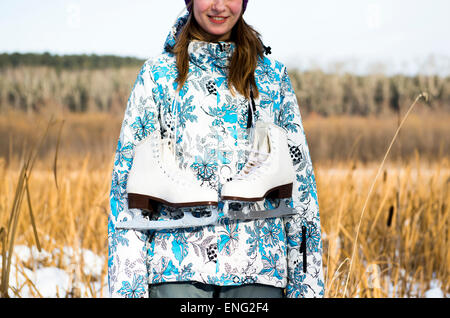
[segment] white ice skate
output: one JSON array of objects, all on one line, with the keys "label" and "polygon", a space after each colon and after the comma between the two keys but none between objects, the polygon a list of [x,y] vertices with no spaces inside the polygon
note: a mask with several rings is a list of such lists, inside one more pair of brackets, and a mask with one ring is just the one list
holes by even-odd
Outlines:
[{"label": "white ice skate", "polygon": [[[193,173],[180,169],[175,160],[170,139],[161,139],[158,133],[154,133],[136,145],[133,164],[129,173],[127,184],[128,200],[128,207],[134,215],[131,220],[118,223],[117,228],[144,230],[157,230],[206,226],[218,222],[218,213],[217,209],[218,201],[217,191],[201,186],[200,181],[196,179]],[[160,203],[172,209],[181,209],[183,215],[180,219],[157,220],[150,220],[150,216],[158,212],[157,208]]]},{"label": "white ice skate", "polygon": [[[248,160],[243,169],[228,182],[223,185],[221,194],[221,198],[224,202],[224,212],[227,217],[231,219],[255,219],[279,217],[291,215],[295,214],[295,210],[287,205],[287,201],[292,195],[292,189],[295,176],[295,172],[289,151],[286,132],[280,127],[274,124],[268,123],[257,122],[253,130],[253,141]],[[262,206],[266,198],[273,199],[279,199],[279,206],[274,209],[266,209]]]}]

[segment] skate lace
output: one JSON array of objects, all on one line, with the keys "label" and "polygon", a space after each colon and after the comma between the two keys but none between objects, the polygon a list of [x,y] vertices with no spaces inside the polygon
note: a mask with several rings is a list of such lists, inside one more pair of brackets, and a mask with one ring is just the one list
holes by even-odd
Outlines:
[{"label": "skate lace", "polygon": [[269,155],[268,153],[262,152],[255,150],[251,150],[250,153],[249,159],[239,173],[235,175],[232,179],[241,180],[246,179],[250,176],[254,176],[262,174],[260,173],[261,169],[260,168],[266,164],[268,159]]},{"label": "skate lace", "polygon": [[[152,149],[153,155],[157,160],[161,169],[166,176],[173,181],[186,186],[199,181],[192,173],[186,169],[180,168],[174,157],[170,159],[166,157],[172,155],[173,155],[173,143],[171,147],[164,147],[165,149],[163,151],[163,144],[166,142],[159,139],[152,139]],[[166,163],[170,160],[170,164]],[[166,154],[163,156],[163,152]],[[171,145],[171,142],[168,143]]]}]

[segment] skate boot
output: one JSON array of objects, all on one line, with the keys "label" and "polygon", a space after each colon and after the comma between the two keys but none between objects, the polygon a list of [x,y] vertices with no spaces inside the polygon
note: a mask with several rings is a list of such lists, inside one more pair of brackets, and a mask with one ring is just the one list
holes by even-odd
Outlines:
[{"label": "skate boot", "polygon": [[[129,173],[127,184],[128,202],[128,208],[134,215],[132,220],[119,223],[118,228],[145,230],[157,230],[206,226],[217,222],[218,216],[217,208],[218,202],[217,191],[201,186],[200,181],[195,178],[194,174],[179,168],[174,156],[171,140],[167,139],[161,139],[156,133],[137,144],[135,148],[135,154],[132,167]],[[181,218],[162,220],[150,220],[153,215],[157,214],[159,204],[165,205],[167,209],[181,213]]]},{"label": "skate boot", "polygon": [[[223,185],[221,194],[221,198],[224,202],[224,214],[231,219],[255,219],[279,217],[295,214],[295,210],[287,205],[287,201],[291,198],[293,183],[295,177],[295,173],[288,146],[286,132],[280,127],[275,124],[256,122],[253,132],[253,142],[248,159],[243,169],[228,182]],[[274,209],[264,209],[264,205],[265,199],[279,199],[279,206]]]}]

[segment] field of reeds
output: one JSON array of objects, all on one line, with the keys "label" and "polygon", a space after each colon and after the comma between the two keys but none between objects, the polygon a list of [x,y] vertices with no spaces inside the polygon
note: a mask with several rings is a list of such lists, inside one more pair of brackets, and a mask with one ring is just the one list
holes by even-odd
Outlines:
[{"label": "field of reeds", "polygon": [[[381,161],[389,143],[399,124],[397,117],[389,117],[383,118],[372,116],[337,116],[323,117],[311,115],[303,118],[303,123],[313,162],[333,164],[337,162],[345,162],[352,159],[367,163]],[[57,144],[60,155],[69,158],[73,157],[77,158],[81,155],[91,155],[90,164],[95,166],[108,160],[110,155],[115,149],[120,130],[123,114],[115,115],[104,112],[84,114],[74,113],[67,113],[54,116],[54,122],[49,130],[47,140],[39,152],[39,157],[43,162],[52,161]],[[409,115],[390,152],[390,159],[404,163],[415,159],[416,153],[420,154],[421,162],[426,163],[439,161],[450,156],[450,144],[447,139],[450,134],[450,113],[441,113],[426,115],[420,115],[415,112],[424,106],[418,103],[413,112]],[[30,146],[37,143],[39,138],[39,133],[50,119],[52,115],[29,115],[19,112],[0,114],[0,156],[9,164],[13,164],[19,160]],[[61,141],[58,145],[58,137]]]},{"label": "field of reeds", "polygon": [[[450,292],[449,278],[449,199],[450,163],[446,160],[430,165],[421,165],[419,157],[416,162],[406,166],[387,165],[376,184],[361,224],[353,262],[352,275],[348,277],[357,228],[364,202],[376,173],[376,166],[353,162],[332,167],[317,164],[315,168],[319,199],[323,236],[326,297],[424,297],[427,290],[438,288],[448,296]],[[48,295],[67,297],[107,297],[105,286],[107,281],[107,229],[108,199],[112,158],[95,168],[89,166],[90,157],[86,155],[70,159],[66,158],[59,161],[56,181],[52,163],[37,165],[30,174],[18,213],[14,244],[22,250],[25,245],[31,251],[27,258],[17,258],[12,265],[10,281],[17,282],[7,290],[10,297],[38,297]],[[13,209],[16,189],[20,176],[20,169],[6,166],[5,161],[0,161],[0,223],[3,227],[3,237]],[[55,290],[51,293],[40,291],[31,274],[45,268],[57,268],[68,274],[67,290]],[[96,272],[86,265],[86,250],[101,257]],[[36,230],[34,234],[30,211],[32,211]],[[37,236],[41,252],[37,248]]]},{"label": "field of reeds", "polygon": [[[417,151],[408,163],[388,160],[374,186],[372,194],[362,219],[361,212],[380,163],[373,161],[366,163],[350,155],[348,160],[330,162],[314,160],[323,235],[326,297],[423,297],[428,289],[439,288],[446,296],[450,294],[449,275],[449,201],[450,164],[447,153],[438,160],[424,160]],[[10,297],[38,297],[48,295],[70,297],[106,297],[107,241],[107,217],[109,209],[108,201],[112,168],[113,142],[116,138],[104,133],[102,151],[79,151],[85,146],[89,148],[89,134],[77,145],[72,144],[78,139],[70,133],[76,131],[76,119],[71,129],[61,121],[55,121],[50,127],[47,139],[55,141],[43,145],[44,151],[38,152],[32,170],[27,175],[26,185],[21,170],[26,158],[26,152],[19,156],[15,152],[0,159],[0,217],[2,248],[9,249],[6,233],[15,206],[17,215],[14,246],[19,250],[31,254],[24,258],[16,258],[12,265],[10,281],[17,282],[7,290]],[[58,268],[67,274],[66,290],[42,293],[33,279],[32,273],[47,268]],[[95,270],[85,264],[86,250],[98,256]],[[322,124],[305,121],[306,133],[310,134]],[[22,197],[20,206],[16,207],[18,183],[22,180]],[[45,127],[45,121],[35,132],[37,145]],[[310,149],[316,149],[314,139],[310,138]],[[353,251],[357,231],[359,232],[354,256]],[[384,144],[380,141],[380,147],[386,150],[388,143]],[[349,276],[350,259],[353,259],[352,270]],[[95,115],[92,122],[99,122]],[[89,120],[83,124],[90,127]],[[334,127],[330,121],[328,129]]]},{"label": "field of reeds", "polygon": [[[323,259],[326,297],[431,297],[437,294],[447,298],[450,294],[449,242],[450,236],[449,213],[450,147],[448,142],[450,115],[446,110],[450,104],[435,105],[421,99],[413,109],[409,107],[415,99],[411,92],[401,96],[398,109],[392,113],[352,116],[345,114],[324,117],[317,111],[305,111],[303,121],[316,176],[323,238]],[[109,194],[114,153],[128,92],[135,74],[122,77],[128,86],[116,86],[117,95],[104,93],[116,90],[111,80],[98,84],[98,99],[87,98],[84,105],[75,97],[74,108],[86,106],[85,111],[72,111],[64,106],[68,100],[61,87],[44,86],[56,82],[59,75],[61,83],[77,83],[77,75],[57,74],[42,68],[52,80],[36,84],[36,94],[41,94],[41,102],[33,109],[0,108],[0,230],[1,272],[0,297],[107,297],[107,219],[109,211]],[[105,76],[121,78],[119,70],[84,73],[97,83]],[[2,100],[17,101],[14,97],[2,94]],[[50,284],[56,275],[59,284]],[[298,82],[300,97],[304,88]],[[105,104],[104,112],[96,107]],[[67,88],[67,97],[73,93]],[[31,96],[30,101],[40,100]]]}]

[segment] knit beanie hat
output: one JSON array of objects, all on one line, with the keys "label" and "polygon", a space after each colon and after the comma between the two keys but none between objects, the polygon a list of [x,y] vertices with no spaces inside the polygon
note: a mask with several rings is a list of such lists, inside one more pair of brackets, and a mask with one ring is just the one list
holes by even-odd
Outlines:
[{"label": "knit beanie hat", "polygon": [[[248,0],[243,0],[243,12],[245,12],[247,6]],[[185,0],[186,6],[188,6],[188,4],[192,1],[190,0]]]}]

